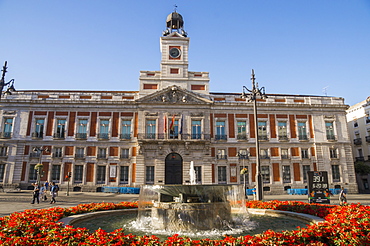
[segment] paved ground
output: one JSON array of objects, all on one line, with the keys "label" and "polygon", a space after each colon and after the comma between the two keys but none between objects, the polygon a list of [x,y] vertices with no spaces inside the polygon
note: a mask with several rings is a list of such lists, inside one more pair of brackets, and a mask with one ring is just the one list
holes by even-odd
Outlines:
[{"label": "paved ground", "polygon": [[[59,195],[56,199],[58,203],[52,204],[40,201],[40,204],[30,204],[32,197],[32,191],[21,191],[19,192],[0,192],[0,217],[5,216],[17,211],[19,212],[28,209],[36,209],[53,207],[57,206],[62,207],[71,207],[82,203],[101,202],[112,202],[117,203],[123,201],[135,201],[138,199],[138,195],[134,194],[127,194],[105,193],[100,192],[96,193],[80,192],[70,192],[69,196],[66,196],[66,193],[62,191],[59,192]],[[307,195],[265,195],[264,200],[298,201],[302,201],[307,202]],[[370,194],[349,194],[347,197],[349,203],[360,203],[366,205],[370,205]],[[338,195],[332,196],[331,204],[338,204]]]}]

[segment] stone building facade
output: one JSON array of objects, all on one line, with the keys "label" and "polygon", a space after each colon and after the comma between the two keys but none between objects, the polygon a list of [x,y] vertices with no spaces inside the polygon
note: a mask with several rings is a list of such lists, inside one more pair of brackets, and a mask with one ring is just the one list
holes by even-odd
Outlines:
[{"label": "stone building facade", "polygon": [[[101,186],[139,186],[143,184],[190,184],[190,162],[194,163],[197,184],[239,184],[245,181],[249,187],[254,186],[256,169],[255,127],[259,131],[261,166],[265,194],[281,194],[288,188],[305,188],[307,184],[307,170],[329,171],[330,189],[344,185],[350,192],[357,192],[351,146],[346,124],[346,106],[342,98],[335,97],[271,94],[265,99],[258,99],[258,125],[254,126],[253,104],[241,98],[241,93],[211,93],[209,86],[209,73],[188,71],[188,57],[189,39],[183,28],[183,20],[180,14],[173,12],[167,17],[167,28],[160,41],[162,55],[160,71],[140,71],[140,91],[73,91],[37,90],[18,91],[3,96],[0,102],[0,182],[4,184],[20,184],[24,189],[37,179],[37,175],[34,166],[40,162],[44,165],[41,180],[55,181],[65,187],[67,181],[66,176],[71,173],[71,187],[85,191],[94,190]],[[240,175],[240,169],[247,167],[249,172],[244,176]],[[41,152],[33,151],[41,147],[46,150]]]}]

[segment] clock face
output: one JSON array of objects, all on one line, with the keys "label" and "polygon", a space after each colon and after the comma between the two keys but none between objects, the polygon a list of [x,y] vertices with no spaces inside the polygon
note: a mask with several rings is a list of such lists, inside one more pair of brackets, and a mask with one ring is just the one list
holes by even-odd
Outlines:
[{"label": "clock face", "polygon": [[170,57],[174,58],[178,58],[180,55],[181,54],[179,49],[177,48],[171,48],[169,52]]}]

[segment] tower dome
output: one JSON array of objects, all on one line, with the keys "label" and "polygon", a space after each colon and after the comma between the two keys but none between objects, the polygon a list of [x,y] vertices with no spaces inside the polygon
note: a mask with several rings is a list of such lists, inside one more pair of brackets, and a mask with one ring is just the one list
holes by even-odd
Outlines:
[{"label": "tower dome", "polygon": [[183,24],[184,24],[183,18],[180,14],[175,11],[168,15],[166,20],[167,28],[174,29],[178,29],[178,30],[183,28]]}]

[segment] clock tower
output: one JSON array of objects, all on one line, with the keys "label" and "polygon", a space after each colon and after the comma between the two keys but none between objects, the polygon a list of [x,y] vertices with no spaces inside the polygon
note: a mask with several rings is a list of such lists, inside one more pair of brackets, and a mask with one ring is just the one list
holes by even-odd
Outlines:
[{"label": "clock tower", "polygon": [[162,36],[160,39],[161,61],[160,66],[160,71],[141,71],[140,76],[140,94],[143,96],[168,87],[174,85],[175,85],[187,90],[205,94],[209,94],[209,79],[208,72],[189,72],[188,68],[189,66],[188,55],[190,39],[184,29],[184,24],[183,17],[175,11],[168,15],[166,21],[166,30],[162,32]]}]

